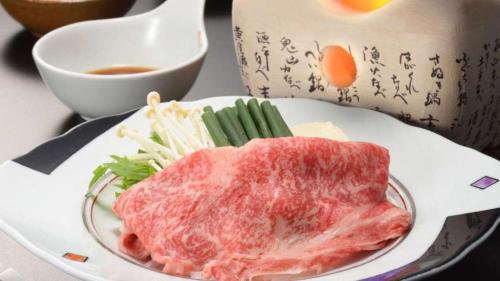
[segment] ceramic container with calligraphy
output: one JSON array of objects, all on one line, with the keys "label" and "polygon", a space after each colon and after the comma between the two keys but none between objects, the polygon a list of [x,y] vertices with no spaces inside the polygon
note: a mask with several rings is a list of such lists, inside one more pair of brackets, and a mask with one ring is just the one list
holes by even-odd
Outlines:
[{"label": "ceramic container with calligraphy", "polygon": [[[242,75],[248,94],[261,97],[305,97],[332,101],[341,104],[363,107],[389,113],[408,123],[431,129],[459,143],[478,148],[500,145],[500,78],[500,32],[500,0],[435,0],[431,1],[409,0],[316,0],[312,1],[296,0],[255,0],[251,1],[235,0],[233,6],[233,28],[236,52]],[[333,46],[339,47],[352,57],[355,68],[353,84],[343,87],[335,86],[328,74],[329,65],[342,66],[342,60],[325,52]],[[367,6],[366,10],[355,5]]]}]

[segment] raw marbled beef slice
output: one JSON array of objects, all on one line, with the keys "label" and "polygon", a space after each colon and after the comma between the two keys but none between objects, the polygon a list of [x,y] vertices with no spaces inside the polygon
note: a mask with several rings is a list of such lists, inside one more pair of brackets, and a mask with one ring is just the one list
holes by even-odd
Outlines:
[{"label": "raw marbled beef slice", "polygon": [[133,241],[132,246],[120,245],[126,253],[142,258],[146,251],[154,261],[164,265],[164,273],[188,275],[201,270],[204,278],[222,280],[276,279],[313,274],[326,271],[349,261],[364,252],[382,248],[391,240],[405,234],[410,224],[410,214],[388,203],[385,193],[388,182],[389,155],[387,150],[374,144],[355,142],[338,142],[325,139],[293,137],[273,139],[257,139],[240,148],[227,147],[201,150],[182,159],[121,195],[114,207],[115,213],[123,219],[125,230],[121,241]]}]

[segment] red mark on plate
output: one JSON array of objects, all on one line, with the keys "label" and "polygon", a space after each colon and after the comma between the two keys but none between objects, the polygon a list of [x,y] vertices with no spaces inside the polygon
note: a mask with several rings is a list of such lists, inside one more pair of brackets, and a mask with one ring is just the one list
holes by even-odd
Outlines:
[{"label": "red mark on plate", "polygon": [[77,262],[81,262],[83,263],[87,261],[88,259],[88,257],[72,253],[67,253],[63,255],[63,257],[69,260],[75,261]]}]

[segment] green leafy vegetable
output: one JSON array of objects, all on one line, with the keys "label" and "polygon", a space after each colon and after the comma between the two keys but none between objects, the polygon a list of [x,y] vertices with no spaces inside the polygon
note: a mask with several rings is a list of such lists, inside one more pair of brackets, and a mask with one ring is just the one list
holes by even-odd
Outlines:
[{"label": "green leafy vegetable", "polygon": [[273,107],[272,105],[276,117],[278,121],[280,126],[285,133],[285,137],[286,136],[290,137],[294,135],[293,134],[286,123],[277,107],[273,105]]},{"label": "green leafy vegetable", "polygon": [[204,112],[206,112],[210,113],[215,114],[215,112],[211,106],[205,106],[203,109]]},{"label": "green leafy vegetable", "polygon": [[89,188],[90,188],[95,185],[95,183],[101,179],[105,174],[108,169],[105,165],[99,165],[93,172],[93,177],[90,182],[89,184]]},{"label": "green leafy vegetable", "polygon": [[220,124],[215,113],[213,113],[213,109],[209,106],[208,106],[204,108],[205,112],[202,115],[202,119],[209,133],[213,140],[213,141],[217,147],[229,146],[231,145]]},{"label": "green leafy vegetable", "polygon": [[237,130],[231,121],[226,111],[222,110],[220,110],[216,112],[216,117],[229,141],[233,146],[239,147],[245,144],[244,140],[241,138],[237,131]]},{"label": "green leafy vegetable", "polygon": [[111,158],[115,161],[113,162],[105,163],[101,165],[94,170],[94,176],[89,184],[89,187],[93,186],[97,181],[103,177],[109,169],[112,173],[120,178],[122,182],[117,186],[124,190],[154,174],[156,172],[155,169],[148,164],[144,163],[136,162],[132,161],[125,157],[120,157],[112,154]]},{"label": "green leafy vegetable", "polygon": [[241,140],[243,141],[243,144],[247,143],[249,140],[235,110],[231,107],[227,107],[222,110],[226,113],[228,118],[233,125],[236,130],[236,132]]},{"label": "green leafy vegetable", "polygon": [[241,121],[247,135],[249,139],[259,138],[260,136],[256,126],[248,110],[247,106],[243,100],[244,99],[238,99],[237,101],[236,99],[236,104],[238,115]]},{"label": "green leafy vegetable", "polygon": [[118,176],[134,180],[140,181],[146,178],[155,173],[154,168],[149,165],[134,162],[125,157],[121,157],[114,155],[110,156],[115,162],[105,164],[112,172],[114,174]]},{"label": "green leafy vegetable", "polygon": [[264,115],[266,119],[268,125],[272,133],[274,138],[280,137],[284,137],[286,134],[282,129],[271,104],[268,100],[265,101],[260,104],[261,107]]},{"label": "green leafy vegetable", "polygon": [[152,140],[157,143],[161,145],[164,145],[164,143],[160,136],[155,132],[152,132],[150,138]]},{"label": "green leafy vegetable", "polygon": [[273,135],[267,123],[266,119],[258,102],[257,99],[253,98],[247,102],[248,109],[252,117],[254,122],[258,129],[261,137],[266,138],[273,138]]},{"label": "green leafy vegetable", "polygon": [[274,137],[288,137],[292,136],[292,134],[286,123],[283,119],[277,107],[271,104],[270,101],[266,100],[261,103],[261,107],[266,119],[267,123],[271,130]]},{"label": "green leafy vegetable", "polygon": [[126,190],[132,186],[139,182],[139,181],[131,179],[121,177],[121,182],[118,184],[116,184],[116,188],[117,187],[123,190]]}]

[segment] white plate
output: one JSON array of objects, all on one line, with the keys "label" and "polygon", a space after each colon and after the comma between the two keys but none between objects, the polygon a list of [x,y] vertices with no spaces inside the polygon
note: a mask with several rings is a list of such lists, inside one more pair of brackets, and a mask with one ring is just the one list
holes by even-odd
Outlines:
[{"label": "white plate", "polygon": [[[285,118],[290,125],[313,121],[331,121],[342,129],[354,140],[373,142],[388,148],[391,153],[390,171],[395,178],[399,190],[407,190],[406,201],[415,204],[410,207],[415,215],[412,228],[408,235],[383,252],[370,257],[366,260],[328,274],[317,277],[312,280],[397,280],[406,278],[413,279],[437,272],[456,261],[486,237],[496,225],[500,206],[500,184],[494,181],[500,177],[500,162],[472,150],[453,143],[433,133],[406,125],[393,118],[377,112],[361,109],[343,107],[324,102],[300,99],[276,99],[272,102],[277,105]],[[0,228],[34,253],[68,273],[85,280],[180,280],[184,279],[159,273],[116,253],[112,244],[117,234],[111,231],[119,225],[116,221],[102,232],[94,232],[100,227],[106,226],[106,220],[87,228],[89,222],[85,195],[92,170],[99,164],[108,160],[109,154],[128,154],[137,150],[137,146],[132,141],[117,139],[115,125],[123,120],[129,127],[138,129],[145,134],[149,132],[148,120],[144,116],[144,108],[135,113],[99,119],[83,124],[68,133],[37,148],[23,157],[4,163],[0,168]],[[236,97],[223,97],[183,103],[186,107],[211,104],[214,108],[232,105]],[[470,185],[486,176],[490,177],[490,187],[478,188]],[[72,261],[64,257],[67,252],[88,257],[85,262]],[[477,186],[488,183],[484,178]]]}]

